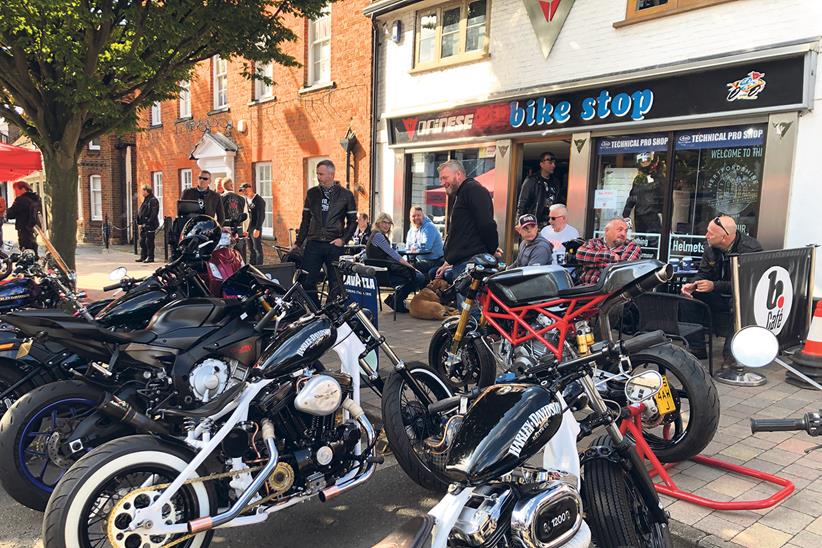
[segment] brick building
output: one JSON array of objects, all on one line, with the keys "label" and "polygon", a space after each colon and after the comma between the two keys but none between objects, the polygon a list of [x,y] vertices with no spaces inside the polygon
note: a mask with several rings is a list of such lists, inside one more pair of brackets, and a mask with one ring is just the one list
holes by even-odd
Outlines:
[{"label": "brick building", "polygon": [[[182,84],[180,98],[156,104],[142,113],[136,142],[139,151],[136,185],[151,183],[161,200],[162,216],[173,216],[181,190],[195,183],[199,169],[208,169],[215,177],[230,176],[236,185],[250,181],[268,204],[263,234],[287,243],[289,230],[299,226],[304,195],[308,186],[317,184],[314,175],[316,162],[328,157],[337,165],[337,179],[356,193],[360,210],[368,211],[370,197],[369,149],[371,109],[370,49],[371,25],[361,10],[369,3],[365,0],[346,0],[334,4],[325,16],[313,21],[291,18],[287,23],[297,36],[297,41],[283,45],[283,49],[301,63],[303,67],[262,66],[257,68],[273,78],[273,87],[242,77],[242,60],[213,58],[198,64],[190,81]],[[346,181],[346,153],[339,142],[351,132],[357,137],[351,151]]]}]

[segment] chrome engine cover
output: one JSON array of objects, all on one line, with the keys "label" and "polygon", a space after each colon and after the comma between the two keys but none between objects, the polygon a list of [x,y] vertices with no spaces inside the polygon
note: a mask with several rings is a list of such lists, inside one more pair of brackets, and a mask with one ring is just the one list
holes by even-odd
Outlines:
[{"label": "chrome engine cover", "polygon": [[338,409],[342,402],[343,392],[339,382],[334,378],[330,376],[321,374],[309,378],[301,387],[294,401],[294,405],[296,409],[302,412],[317,416],[325,416],[333,413]]},{"label": "chrome engine cover", "polygon": [[511,519],[511,527],[514,538],[524,545],[540,548],[551,548],[562,546],[576,535],[583,523],[581,497],[576,489],[561,479],[540,484],[532,495],[522,494],[514,508]]},{"label": "chrome engine cover", "polygon": [[213,358],[208,358],[196,365],[189,374],[189,383],[192,391],[198,400],[205,403],[209,401],[221,393],[227,388],[231,374],[231,368],[230,364],[221,360]]},{"label": "chrome engine cover", "polygon": [[472,497],[462,510],[451,532],[451,536],[470,546],[495,546],[507,529],[507,521],[516,500],[516,496],[511,487],[504,485],[485,485],[476,489]]}]

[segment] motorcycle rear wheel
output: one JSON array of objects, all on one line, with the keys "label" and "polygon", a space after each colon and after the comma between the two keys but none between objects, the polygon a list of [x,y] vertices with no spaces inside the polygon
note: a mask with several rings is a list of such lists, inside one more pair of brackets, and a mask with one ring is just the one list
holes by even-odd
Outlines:
[{"label": "motorcycle rear wheel", "polygon": [[[590,527],[595,544],[600,548],[621,548],[627,546],[649,548],[672,548],[672,541],[668,525],[653,523],[648,507],[638,491],[633,479],[619,463],[603,458],[597,458],[587,462],[583,467],[582,497],[587,523]],[[592,446],[614,447],[610,437],[603,436],[592,441]]]},{"label": "motorcycle rear wheel", "polygon": [[[4,392],[22,379],[24,375],[17,362],[9,360],[10,361],[3,360],[0,364],[0,392]],[[34,388],[30,381],[24,383],[17,388],[0,401],[0,416],[1,418],[10,407],[19,399]]]}]

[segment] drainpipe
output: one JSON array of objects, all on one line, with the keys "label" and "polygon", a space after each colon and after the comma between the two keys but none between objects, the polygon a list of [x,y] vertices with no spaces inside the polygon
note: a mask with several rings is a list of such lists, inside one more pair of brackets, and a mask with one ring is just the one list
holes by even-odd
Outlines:
[{"label": "drainpipe", "polygon": [[379,196],[377,170],[377,155],[378,103],[378,70],[379,62],[378,58],[379,50],[379,33],[376,15],[372,13],[371,17],[372,33],[371,56],[371,117],[370,152],[370,176],[371,196],[369,210],[369,217],[372,222],[375,216],[375,209],[378,196]]}]

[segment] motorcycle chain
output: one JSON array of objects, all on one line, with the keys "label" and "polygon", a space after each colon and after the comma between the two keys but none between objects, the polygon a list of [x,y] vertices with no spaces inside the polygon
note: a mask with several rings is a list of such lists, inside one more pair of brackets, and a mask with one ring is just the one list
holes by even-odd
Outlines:
[{"label": "motorcycle chain", "polygon": [[[265,467],[263,465],[245,469],[219,473],[187,480],[182,485],[189,485],[228,478],[246,473],[252,473],[260,470]],[[114,520],[128,499],[124,496],[114,507],[110,512],[107,522],[107,534],[109,542],[114,546],[116,541],[116,536],[117,532],[114,528]],[[244,506],[240,513],[245,512],[280,496],[282,493],[276,492]],[[166,483],[145,487],[130,491],[127,495],[138,495],[143,492],[162,490],[168,487],[171,483]],[[162,548],[170,548],[194,537],[200,533],[191,533],[183,536],[168,543],[162,545]]]}]

